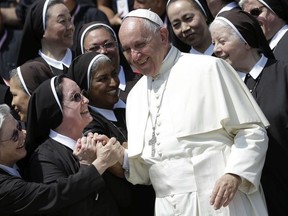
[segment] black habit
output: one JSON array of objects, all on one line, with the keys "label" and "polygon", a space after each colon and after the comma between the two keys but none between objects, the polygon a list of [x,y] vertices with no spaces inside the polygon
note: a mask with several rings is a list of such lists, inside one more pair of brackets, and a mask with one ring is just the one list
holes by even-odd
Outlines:
[{"label": "black habit", "polygon": [[[269,140],[269,144],[261,180],[270,216],[287,216],[288,214],[287,196],[288,192],[288,172],[286,171],[288,162],[288,85],[288,66],[286,63],[274,60],[268,60],[261,74],[259,75],[260,79],[258,84],[253,93],[253,95],[260,107],[270,123],[269,129],[267,129]],[[250,89],[254,87],[251,85]]]},{"label": "black habit", "polygon": [[[128,216],[133,215],[142,216],[154,216],[154,210],[155,194],[152,186],[137,185],[133,185],[124,178],[117,177],[107,170],[103,175],[106,185],[111,197],[117,204],[121,216]],[[123,108],[113,110],[118,121],[111,121],[90,107],[90,112],[94,120],[84,129],[84,134],[88,132],[96,132],[100,134],[103,134],[110,138],[115,137],[120,143],[127,142],[127,131],[125,117],[125,109]],[[68,70],[68,76],[78,84],[80,88],[87,91],[89,89],[87,81],[93,79],[92,72],[88,70],[90,64],[95,64],[97,55],[103,55],[96,52],[89,52],[81,55],[74,59]],[[87,79],[88,75],[90,79]]]},{"label": "black habit", "polygon": [[74,204],[78,201],[83,199],[90,194],[93,194],[103,188],[105,185],[102,178],[93,166],[84,166],[78,173],[68,178],[64,178],[58,179],[57,183],[49,184],[42,184],[27,182],[20,178],[9,174],[0,168],[0,210],[2,216],[7,215],[33,215],[37,213],[42,213],[51,212]]}]

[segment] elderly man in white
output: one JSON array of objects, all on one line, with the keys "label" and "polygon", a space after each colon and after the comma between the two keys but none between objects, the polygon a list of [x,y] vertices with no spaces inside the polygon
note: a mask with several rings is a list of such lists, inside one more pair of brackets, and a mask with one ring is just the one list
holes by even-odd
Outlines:
[{"label": "elderly man in white", "polygon": [[[260,178],[267,148],[267,137],[265,128],[269,124],[259,107],[232,67],[222,60],[207,56],[202,56],[182,53],[170,44],[168,38],[168,32],[160,18],[154,13],[148,10],[140,9],[131,12],[125,17],[119,31],[119,36],[126,58],[144,75],[134,87],[128,96],[127,103],[128,151],[128,160],[124,157],[123,165],[127,170],[126,176],[133,184],[152,184],[156,192],[155,215],[162,216],[183,215],[187,216],[230,215],[240,216],[267,215],[266,205],[260,192]],[[129,160],[129,167],[125,165]]]}]

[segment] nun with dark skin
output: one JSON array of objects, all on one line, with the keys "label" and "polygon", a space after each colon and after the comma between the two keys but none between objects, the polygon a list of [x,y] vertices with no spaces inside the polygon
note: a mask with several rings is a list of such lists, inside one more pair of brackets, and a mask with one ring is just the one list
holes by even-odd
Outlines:
[{"label": "nun with dark skin", "polygon": [[[115,137],[121,144],[127,148],[127,133],[125,113],[126,104],[118,97],[119,87],[119,81],[117,69],[117,65],[105,55],[95,52],[90,52],[81,55],[74,59],[68,71],[68,74],[84,91],[85,96],[89,99],[89,110],[94,120],[84,129],[84,134],[90,132],[102,134],[106,135],[108,137]],[[120,211],[120,215],[126,216],[127,215],[153,215],[154,211],[154,206],[155,194],[152,186],[133,185],[124,178],[124,170],[119,163],[114,166],[109,168],[105,174],[103,175],[112,198],[115,199]],[[145,204],[141,201],[145,199]]]},{"label": "nun with dark skin", "polygon": [[249,14],[243,11],[222,12],[213,22],[210,27],[213,41],[215,47],[214,51],[216,56],[223,59],[233,66],[247,86],[271,125],[267,128],[267,134],[269,139],[268,148],[265,162],[261,177],[261,182],[264,192],[268,209],[269,215],[286,216],[288,213],[288,208],[286,198],[288,191],[288,176],[286,170],[286,165],[288,162],[288,127],[288,117],[287,113],[288,107],[288,65],[286,62],[275,60],[274,56],[257,20]]}]

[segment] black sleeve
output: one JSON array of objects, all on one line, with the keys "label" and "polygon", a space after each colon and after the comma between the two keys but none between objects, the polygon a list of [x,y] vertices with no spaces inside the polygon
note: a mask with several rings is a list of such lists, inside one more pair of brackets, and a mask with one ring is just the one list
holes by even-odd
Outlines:
[{"label": "black sleeve", "polygon": [[81,168],[77,174],[72,175],[67,178],[60,178],[57,182],[49,184],[26,182],[23,179],[11,176],[7,174],[0,173],[0,209],[1,215],[6,214],[19,213],[24,214],[33,212],[34,214],[54,211],[66,207],[84,198],[92,193],[102,190],[105,185],[101,175],[97,171],[93,165],[81,167]]}]

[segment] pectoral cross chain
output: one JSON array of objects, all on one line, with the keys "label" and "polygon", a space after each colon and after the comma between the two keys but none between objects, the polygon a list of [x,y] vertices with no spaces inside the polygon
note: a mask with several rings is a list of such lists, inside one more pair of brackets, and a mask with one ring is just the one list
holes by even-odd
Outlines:
[{"label": "pectoral cross chain", "polygon": [[155,130],[153,130],[152,137],[149,141],[148,144],[151,145],[152,149],[151,150],[151,156],[154,157],[155,155],[155,150],[156,152],[155,147],[157,140],[157,139],[155,135]]}]

